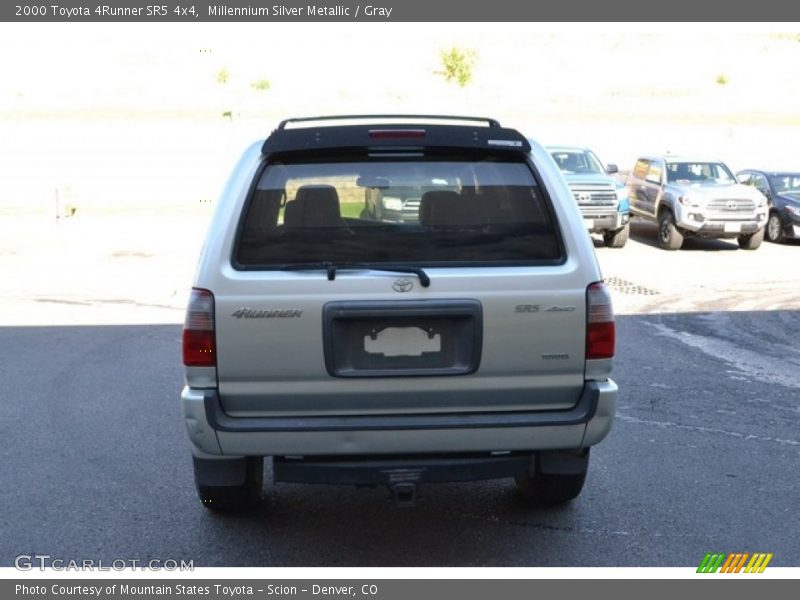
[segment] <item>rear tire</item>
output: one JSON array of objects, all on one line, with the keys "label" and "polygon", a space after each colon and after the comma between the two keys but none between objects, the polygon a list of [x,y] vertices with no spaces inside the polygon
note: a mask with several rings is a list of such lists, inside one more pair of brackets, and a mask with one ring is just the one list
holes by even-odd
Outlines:
[{"label": "rear tire", "polygon": [[683,243],[684,239],[683,235],[676,226],[673,214],[668,210],[664,210],[660,215],[658,221],[659,244],[662,249],[669,250],[676,250],[680,249]]},{"label": "rear tire", "polygon": [[756,232],[752,234],[738,236],[737,240],[740,248],[747,250],[755,250],[760,247],[764,237],[765,228],[761,228]]},{"label": "rear tire", "polygon": [[239,460],[244,460],[244,481],[236,485],[207,485],[208,481],[203,481],[204,475],[202,471],[202,459],[195,458],[195,477],[198,496],[205,507],[213,512],[235,513],[242,512],[253,508],[259,504],[261,498],[263,483],[263,457],[247,457]]},{"label": "rear tire", "polygon": [[765,228],[766,237],[770,242],[777,243],[782,243],[785,239],[785,235],[782,222],[778,213],[773,210],[770,214],[768,222]]},{"label": "rear tire", "polygon": [[624,227],[618,230],[605,232],[603,235],[604,242],[607,247],[614,248],[623,248],[629,239],[629,224],[626,223]]},{"label": "rear tire", "polygon": [[536,460],[536,472],[534,476],[516,477],[515,481],[519,495],[526,502],[539,505],[556,505],[563,504],[572,500],[580,494],[585,483],[588,467],[589,449],[585,449],[585,464],[580,472],[570,473],[543,473],[540,468],[540,461]]}]

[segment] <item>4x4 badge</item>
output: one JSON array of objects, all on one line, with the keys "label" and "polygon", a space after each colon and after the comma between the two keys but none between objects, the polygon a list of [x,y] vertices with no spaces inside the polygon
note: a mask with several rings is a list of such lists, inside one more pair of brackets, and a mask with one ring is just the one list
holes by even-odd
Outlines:
[{"label": "4x4 badge", "polygon": [[395,291],[403,293],[411,290],[414,285],[412,281],[408,279],[398,279],[393,282],[392,287]]}]

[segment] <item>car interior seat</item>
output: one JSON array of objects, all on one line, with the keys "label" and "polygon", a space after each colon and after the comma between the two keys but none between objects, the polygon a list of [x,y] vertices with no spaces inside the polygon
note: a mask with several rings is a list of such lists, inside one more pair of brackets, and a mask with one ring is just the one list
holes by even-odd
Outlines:
[{"label": "car interior seat", "polygon": [[284,225],[288,227],[341,227],[342,223],[339,197],[335,187],[328,185],[309,185],[299,187],[294,200],[287,202],[284,213]]}]

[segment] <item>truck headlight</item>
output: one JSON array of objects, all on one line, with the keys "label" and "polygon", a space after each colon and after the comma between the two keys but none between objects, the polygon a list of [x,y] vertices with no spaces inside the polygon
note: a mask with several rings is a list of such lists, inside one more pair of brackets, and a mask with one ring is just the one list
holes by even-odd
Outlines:
[{"label": "truck headlight", "polygon": [[388,210],[401,211],[403,207],[403,203],[401,199],[396,197],[382,197],[382,203],[383,207]]},{"label": "truck headlight", "polygon": [[690,192],[685,195],[678,198],[678,200],[682,205],[687,206],[695,207],[696,208],[702,206],[703,197],[702,195],[695,193]]},{"label": "truck headlight", "polygon": [[617,203],[617,211],[621,213],[626,213],[630,210],[629,199],[627,191],[627,188],[619,188],[615,191]]}]

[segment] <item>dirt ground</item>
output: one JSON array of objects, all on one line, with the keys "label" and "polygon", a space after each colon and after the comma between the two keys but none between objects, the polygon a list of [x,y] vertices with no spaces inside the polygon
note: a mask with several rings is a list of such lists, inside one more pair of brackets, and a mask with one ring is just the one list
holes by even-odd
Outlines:
[{"label": "dirt ground", "polygon": [[740,250],[735,240],[686,239],[682,249],[674,252],[664,251],[657,246],[657,232],[654,224],[634,219],[631,228],[631,239],[624,249],[603,248],[599,239],[595,243],[604,278],[613,292],[616,311],[621,314],[794,309],[800,308],[800,278],[788,265],[800,258],[800,243],[793,241],[783,244],[764,243],[755,251]]},{"label": "dirt ground", "polygon": [[[800,90],[800,37],[794,24],[683,24],[679,30],[669,24],[594,24],[478,23],[450,26],[396,23],[364,27],[342,24],[281,24],[264,35],[266,24],[228,24],[152,27],[144,44],[140,27],[111,24],[102,28],[77,23],[67,29],[60,24],[0,24],[0,51],[10,56],[0,94],[0,274],[0,324],[179,322],[213,202],[244,147],[269,133],[281,119],[310,115],[396,113],[483,115],[496,118],[544,144],[574,144],[592,147],[604,161],[628,170],[641,153],[698,153],[725,160],[731,168],[800,169],[800,119],[796,99]],[[744,252],[727,242],[688,242],[685,250],[669,254],[654,247],[655,233],[646,225],[635,225],[631,242],[622,251],[597,247],[598,258],[616,299],[617,312],[679,311],[796,308],[800,294],[800,278],[795,277],[798,245],[765,245],[756,252]],[[440,52],[454,46],[475,52],[472,80],[463,88],[442,78]],[[78,208],[73,219],[55,219],[69,207]],[[300,35],[314,43],[296,45]]]}]

